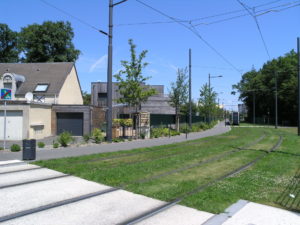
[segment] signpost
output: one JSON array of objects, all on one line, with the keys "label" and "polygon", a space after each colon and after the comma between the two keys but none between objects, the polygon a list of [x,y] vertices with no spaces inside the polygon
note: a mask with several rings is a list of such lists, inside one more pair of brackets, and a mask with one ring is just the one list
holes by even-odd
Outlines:
[{"label": "signpost", "polygon": [[7,100],[11,100],[11,89],[1,89],[1,100],[4,100],[4,139],[3,139],[4,141],[3,148],[6,149],[6,104]]}]

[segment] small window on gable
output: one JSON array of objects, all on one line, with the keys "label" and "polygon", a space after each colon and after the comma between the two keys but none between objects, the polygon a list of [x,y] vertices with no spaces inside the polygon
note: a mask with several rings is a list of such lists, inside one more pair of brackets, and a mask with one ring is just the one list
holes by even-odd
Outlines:
[{"label": "small window on gable", "polygon": [[12,89],[12,80],[11,76],[7,75],[3,78],[3,84],[4,88],[8,89]]},{"label": "small window on gable", "polygon": [[49,86],[49,84],[37,84],[37,85],[34,90],[36,92],[46,92]]}]

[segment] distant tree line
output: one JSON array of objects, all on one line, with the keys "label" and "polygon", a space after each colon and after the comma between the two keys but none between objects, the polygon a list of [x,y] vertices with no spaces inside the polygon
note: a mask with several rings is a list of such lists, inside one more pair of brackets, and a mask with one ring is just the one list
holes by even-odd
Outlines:
[{"label": "distant tree line", "polygon": [[20,32],[12,31],[7,24],[0,23],[0,63],[33,62],[74,62],[78,59],[80,52],[79,50],[75,49],[73,42],[74,34],[70,22],[57,21],[59,22],[46,21],[42,24],[34,24],[21,28]]},{"label": "distant tree line", "polygon": [[255,114],[258,119],[257,122],[265,122],[269,120],[274,124],[275,112],[275,79],[277,76],[278,104],[278,118],[279,124],[294,125],[297,123],[297,53],[293,50],[283,56],[267,62],[259,70],[253,69],[243,74],[241,81],[233,86],[233,95],[237,92],[240,94],[239,99],[245,103],[248,109],[248,121],[252,123],[253,113],[253,103],[255,98]]}]

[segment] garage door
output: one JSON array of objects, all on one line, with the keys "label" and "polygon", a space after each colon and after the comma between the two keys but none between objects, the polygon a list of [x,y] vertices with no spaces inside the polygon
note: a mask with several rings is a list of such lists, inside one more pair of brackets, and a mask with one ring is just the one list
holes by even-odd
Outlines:
[{"label": "garage door", "polygon": [[66,131],[70,132],[73,136],[82,136],[83,134],[83,113],[57,113],[57,133],[58,135],[65,131]]},{"label": "garage door", "polygon": [[[7,111],[6,124],[6,139],[9,140],[22,140],[23,138],[23,113],[22,111]],[[4,111],[0,111],[0,140],[3,140],[4,138]]]}]

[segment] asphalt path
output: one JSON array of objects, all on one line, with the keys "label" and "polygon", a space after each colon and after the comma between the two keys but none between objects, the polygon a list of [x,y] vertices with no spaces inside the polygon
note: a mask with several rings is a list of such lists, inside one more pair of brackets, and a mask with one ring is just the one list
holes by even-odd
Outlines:
[{"label": "asphalt path", "polygon": [[[213,136],[225,133],[230,130],[230,126],[225,126],[224,122],[219,122],[214,128],[201,132],[189,133],[186,138],[185,134],[178,135],[178,136],[158,138],[153,139],[139,140],[128,141],[119,143],[104,143],[97,145],[96,144],[88,146],[71,147],[54,149],[49,149],[37,150],[36,156],[36,160],[43,160],[60,158],[69,157],[74,157],[84,155],[96,154],[97,153],[112,152],[129,150],[139,148],[157,146],[171,144],[185,141],[198,139],[206,137]],[[0,161],[11,160],[22,160],[22,152],[0,151]]]}]

